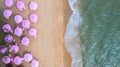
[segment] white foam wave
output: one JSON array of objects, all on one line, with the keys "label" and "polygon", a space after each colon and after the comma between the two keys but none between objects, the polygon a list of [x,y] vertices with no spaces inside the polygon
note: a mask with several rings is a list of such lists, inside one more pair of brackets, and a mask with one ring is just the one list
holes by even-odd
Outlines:
[{"label": "white foam wave", "polygon": [[72,62],[71,67],[82,67],[82,57],[81,53],[80,44],[81,43],[80,40],[79,29],[80,23],[82,19],[80,15],[80,14],[79,10],[75,7],[75,3],[79,1],[77,0],[69,0],[69,3],[71,8],[73,12],[71,17],[70,18],[69,23],[67,25],[66,33],[64,38],[65,40],[66,47],[72,58]]}]

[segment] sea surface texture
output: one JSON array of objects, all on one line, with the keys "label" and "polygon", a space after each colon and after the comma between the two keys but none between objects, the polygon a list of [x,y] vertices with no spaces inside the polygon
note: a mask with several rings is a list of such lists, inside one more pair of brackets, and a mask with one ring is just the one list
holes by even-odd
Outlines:
[{"label": "sea surface texture", "polygon": [[82,21],[80,25],[80,35],[82,42],[81,47],[82,55],[83,67],[120,67],[120,0],[81,0],[82,5],[84,9],[82,11]]},{"label": "sea surface texture", "polygon": [[82,20],[79,10],[78,5],[79,7],[80,1],[81,0],[69,0],[69,3],[71,8],[73,12],[71,17],[67,25],[67,27],[65,36],[64,40],[65,38],[65,41],[67,49],[69,52],[72,58],[72,62],[71,67],[82,67],[82,60],[81,49],[80,44],[81,42],[79,33],[79,29],[80,23]]}]

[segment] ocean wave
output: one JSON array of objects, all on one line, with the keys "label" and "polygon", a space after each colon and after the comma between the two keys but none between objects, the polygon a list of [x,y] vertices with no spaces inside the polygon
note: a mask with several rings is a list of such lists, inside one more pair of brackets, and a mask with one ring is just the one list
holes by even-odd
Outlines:
[{"label": "ocean wave", "polygon": [[73,12],[71,16],[67,25],[67,27],[64,39],[65,39],[65,41],[66,47],[72,58],[72,62],[71,67],[82,67],[82,60],[81,49],[80,44],[81,42],[79,33],[79,29],[80,23],[82,20],[82,19],[80,15],[80,9],[77,7],[81,6],[79,5],[76,6],[77,3],[80,3],[80,0],[69,0],[69,4]]}]

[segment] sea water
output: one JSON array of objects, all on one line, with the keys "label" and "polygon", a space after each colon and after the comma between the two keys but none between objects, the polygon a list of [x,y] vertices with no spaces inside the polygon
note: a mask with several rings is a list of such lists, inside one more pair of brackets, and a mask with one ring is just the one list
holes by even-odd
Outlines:
[{"label": "sea water", "polygon": [[81,46],[83,58],[83,67],[120,67],[120,6],[120,1],[118,0],[82,0],[83,5],[84,3],[84,8],[82,16],[82,21],[80,27],[80,33],[82,40],[83,41]]},{"label": "sea water", "polygon": [[[81,1],[76,0],[77,1],[78,1],[76,4],[75,1],[73,5],[73,2],[74,0],[69,0],[70,6],[72,5],[71,9],[73,10],[73,14],[70,19],[69,24],[68,22],[65,38],[66,46],[71,55],[71,56],[73,60],[72,67],[120,67],[120,1],[118,0],[79,0]],[[81,4],[76,6],[76,5],[79,1]],[[80,8],[78,9],[79,6],[82,6],[82,9]],[[79,11],[79,9],[81,9],[82,12]]]}]

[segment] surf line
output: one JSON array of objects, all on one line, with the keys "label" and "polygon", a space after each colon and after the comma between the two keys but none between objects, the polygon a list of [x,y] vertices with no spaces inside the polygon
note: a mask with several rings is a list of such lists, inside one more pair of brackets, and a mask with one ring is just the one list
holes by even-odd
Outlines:
[{"label": "surf line", "polygon": [[82,56],[80,44],[81,43],[79,31],[80,22],[82,21],[82,16],[81,18],[79,10],[77,6],[74,6],[78,3],[80,3],[80,0],[68,0],[69,2],[69,4],[73,12],[71,16],[67,25],[66,32],[64,38],[66,47],[71,56],[72,60],[72,62],[71,67],[82,67],[83,66],[82,63]]}]

